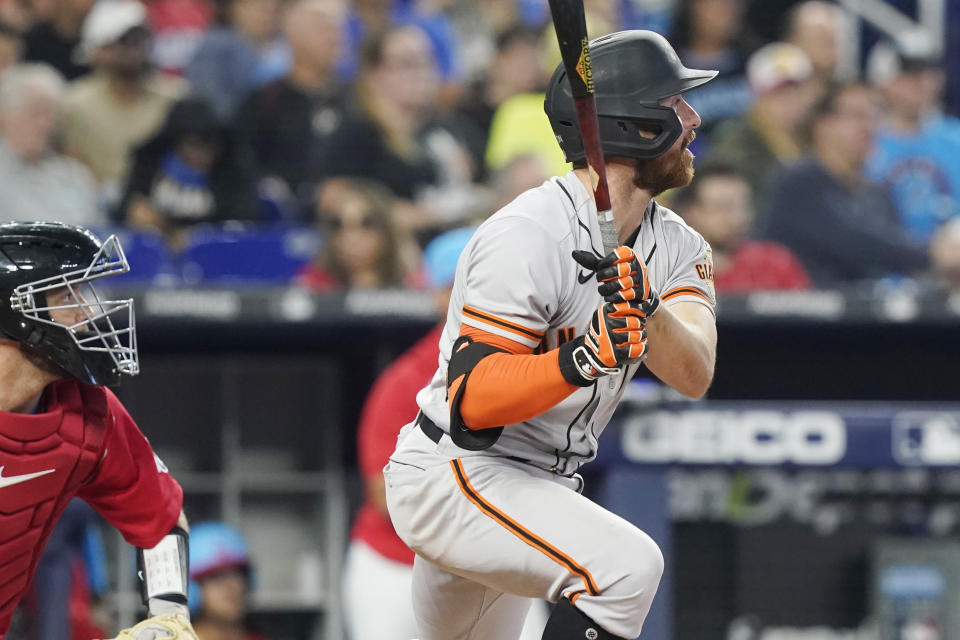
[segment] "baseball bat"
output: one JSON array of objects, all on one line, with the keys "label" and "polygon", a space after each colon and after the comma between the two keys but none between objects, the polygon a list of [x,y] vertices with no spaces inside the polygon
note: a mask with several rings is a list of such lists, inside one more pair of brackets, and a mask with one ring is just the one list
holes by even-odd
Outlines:
[{"label": "baseball bat", "polygon": [[549,0],[549,5],[563,61],[571,88],[588,165],[604,251],[607,255],[619,245],[610,199],[600,138],[594,91],[594,84],[583,4],[582,0]]}]

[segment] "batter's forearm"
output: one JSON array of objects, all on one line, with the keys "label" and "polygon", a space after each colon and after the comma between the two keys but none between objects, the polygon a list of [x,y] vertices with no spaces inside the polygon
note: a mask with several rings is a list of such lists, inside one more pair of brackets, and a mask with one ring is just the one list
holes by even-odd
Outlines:
[{"label": "batter's forearm", "polygon": [[688,397],[699,398],[704,395],[712,382],[715,365],[716,334],[712,327],[706,327],[700,324],[683,320],[668,308],[662,308],[647,324],[649,353],[645,363],[650,371],[665,383]]},{"label": "batter's forearm", "polygon": [[460,415],[469,429],[483,429],[522,422],[542,414],[563,400],[580,387],[568,383],[561,373],[558,360],[559,349],[536,355],[524,354],[497,353],[486,357],[478,363],[467,380],[460,406]]}]

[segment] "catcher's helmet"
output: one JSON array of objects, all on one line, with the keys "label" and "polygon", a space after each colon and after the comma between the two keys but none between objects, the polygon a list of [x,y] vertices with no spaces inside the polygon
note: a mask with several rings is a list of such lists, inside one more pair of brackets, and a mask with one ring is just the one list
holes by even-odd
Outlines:
[{"label": "catcher's helmet", "polygon": [[[682,125],[675,111],[659,104],[660,100],[679,94],[703,84],[714,78],[718,71],[689,69],[684,66],[668,41],[657,33],[644,30],[629,30],[602,36],[589,43],[601,142],[604,155],[638,158],[654,158],[667,151],[682,133]],[[568,163],[586,158],[572,95],[565,68],[562,62],[552,75],[546,94],[544,108]],[[638,134],[640,128],[657,133],[654,138],[645,138]]]},{"label": "catcher's helmet", "polygon": [[[130,271],[118,239],[112,235],[103,243],[92,233],[79,227],[59,223],[31,222],[0,225],[0,337],[18,341],[34,353],[53,363],[68,375],[90,384],[115,384],[123,374],[136,375],[139,371],[132,300],[101,300],[92,284],[94,280]],[[48,296],[59,293],[55,305],[48,301]]]}]

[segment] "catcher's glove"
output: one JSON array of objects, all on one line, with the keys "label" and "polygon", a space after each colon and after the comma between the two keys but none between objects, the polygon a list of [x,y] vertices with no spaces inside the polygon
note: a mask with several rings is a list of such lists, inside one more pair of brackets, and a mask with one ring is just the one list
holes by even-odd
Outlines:
[{"label": "catcher's glove", "polygon": [[656,290],[652,287],[644,264],[630,247],[620,246],[603,258],[598,258],[590,252],[578,250],[573,252],[573,259],[583,267],[596,272],[596,278],[599,282],[598,291],[607,303],[620,304],[629,302],[630,308],[626,314],[647,318],[652,317],[659,307],[660,299]]},{"label": "catcher's glove", "polygon": [[199,640],[189,620],[181,615],[162,615],[149,618],[128,629],[121,631],[114,640]]}]

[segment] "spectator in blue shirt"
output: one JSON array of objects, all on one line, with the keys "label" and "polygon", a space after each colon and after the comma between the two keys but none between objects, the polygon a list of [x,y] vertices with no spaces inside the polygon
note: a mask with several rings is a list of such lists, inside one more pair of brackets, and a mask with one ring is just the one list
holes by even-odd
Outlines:
[{"label": "spectator in blue shirt", "polygon": [[894,43],[880,43],[872,50],[868,66],[869,77],[886,98],[887,115],[877,134],[875,150],[868,165],[868,174],[891,188],[904,226],[910,236],[920,242],[928,242],[936,229],[950,219],[960,215],[960,120],[940,113],[938,108],[943,82],[943,74],[939,67],[939,57],[933,52],[928,36],[905,37]]}]

